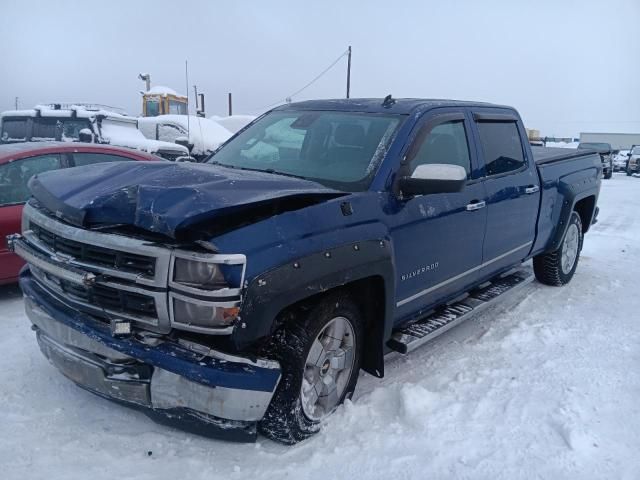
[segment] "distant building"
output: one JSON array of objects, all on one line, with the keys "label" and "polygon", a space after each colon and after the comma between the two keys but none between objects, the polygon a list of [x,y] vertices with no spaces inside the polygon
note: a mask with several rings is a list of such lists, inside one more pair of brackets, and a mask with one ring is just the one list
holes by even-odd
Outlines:
[{"label": "distant building", "polygon": [[611,144],[612,150],[628,150],[634,145],[640,145],[640,133],[635,134],[625,133],[606,133],[582,132],[580,135],[580,142],[599,142]]}]

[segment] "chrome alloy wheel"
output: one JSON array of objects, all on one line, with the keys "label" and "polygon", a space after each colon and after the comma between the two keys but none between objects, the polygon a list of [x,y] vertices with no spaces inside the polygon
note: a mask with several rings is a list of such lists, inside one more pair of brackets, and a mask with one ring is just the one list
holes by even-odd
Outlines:
[{"label": "chrome alloy wheel", "polygon": [[344,317],[336,317],[326,324],[312,344],[306,360],[301,389],[301,402],[303,411],[307,418],[313,421],[320,421],[328,415],[337,407],[348,384],[353,369],[355,357],[356,340],[353,327],[350,321]]},{"label": "chrome alloy wheel", "polygon": [[565,275],[570,273],[574,265],[577,258],[579,247],[579,236],[580,238],[578,227],[575,223],[569,225],[562,247],[561,265],[562,271]]}]

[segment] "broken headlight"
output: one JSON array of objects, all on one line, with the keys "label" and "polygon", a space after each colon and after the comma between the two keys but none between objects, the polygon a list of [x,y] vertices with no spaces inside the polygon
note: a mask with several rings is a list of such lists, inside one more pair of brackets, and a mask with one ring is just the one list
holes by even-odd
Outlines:
[{"label": "broken headlight", "polygon": [[237,318],[240,309],[232,302],[218,302],[204,301],[172,293],[170,297],[172,304],[172,322],[175,327],[185,330],[200,331],[206,332],[212,329],[218,329],[231,326]]},{"label": "broken headlight", "polygon": [[181,258],[176,258],[175,260],[173,281],[179,284],[195,288],[201,288],[207,290],[214,290],[226,287],[225,279],[218,264],[204,261]]},{"label": "broken headlight", "polygon": [[217,254],[174,250],[170,269],[169,284],[169,296],[171,324],[176,328],[206,333],[229,333],[238,317],[246,264],[246,256],[239,254]]}]

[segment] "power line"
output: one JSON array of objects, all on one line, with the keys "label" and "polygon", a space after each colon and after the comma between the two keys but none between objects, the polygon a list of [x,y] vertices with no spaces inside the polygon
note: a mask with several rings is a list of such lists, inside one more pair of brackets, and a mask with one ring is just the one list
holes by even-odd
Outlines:
[{"label": "power line", "polygon": [[305,90],[312,85],[324,75],[332,68],[345,56],[349,54],[349,49],[347,49],[319,74],[301,88],[297,90],[293,93],[282,99],[270,104],[263,107],[250,110],[251,111],[263,111],[272,107],[286,102],[293,97]]}]

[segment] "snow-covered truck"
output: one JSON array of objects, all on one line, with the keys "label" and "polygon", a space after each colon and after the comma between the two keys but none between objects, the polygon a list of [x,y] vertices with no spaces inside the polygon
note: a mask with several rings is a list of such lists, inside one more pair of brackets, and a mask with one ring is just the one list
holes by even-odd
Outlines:
[{"label": "snow-covered truck", "polygon": [[[596,151],[530,147],[519,115],[513,108],[470,102],[387,98],[312,101],[283,105],[262,116],[223,145],[206,163],[115,163],[76,168],[73,177],[54,172],[37,175],[29,182],[33,198],[24,208],[22,234],[8,238],[9,246],[28,262],[20,277],[26,308],[42,352],[65,376],[96,394],[140,408],[159,419],[211,435],[254,439],[258,428],[269,437],[289,444],[309,437],[354,390],[361,370],[382,378],[386,353],[407,353],[521,288],[534,277],[546,285],[562,286],[574,277],[586,232],[595,221],[603,166]],[[533,274],[521,264],[533,259]]]},{"label": "snow-covered truck", "polygon": [[190,154],[185,146],[174,143],[148,139],[137,129],[137,119],[108,109],[101,105],[89,104],[51,104],[37,106],[32,109],[8,111],[0,113],[0,143],[34,142],[41,141],[86,141],[130,148],[157,155],[168,160],[173,160]]},{"label": "snow-covered truck", "polygon": [[231,132],[212,120],[198,116],[176,115],[158,115],[160,116],[138,118],[138,129],[149,139],[174,142],[187,138],[191,148],[190,153],[198,162],[206,157],[232,136]]}]

